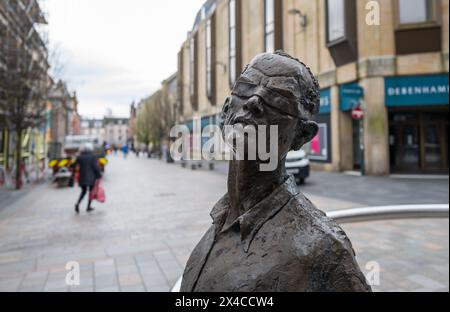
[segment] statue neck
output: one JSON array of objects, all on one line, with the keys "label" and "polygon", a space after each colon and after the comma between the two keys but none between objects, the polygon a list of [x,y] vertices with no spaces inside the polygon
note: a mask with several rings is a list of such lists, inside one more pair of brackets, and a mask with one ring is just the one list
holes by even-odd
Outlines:
[{"label": "statue neck", "polygon": [[284,182],[287,175],[285,167],[285,162],[283,158],[279,163],[275,171],[268,172],[260,171],[259,163],[255,161],[240,161],[234,160],[230,162],[230,165],[228,179],[228,194],[231,205],[227,220],[227,223],[232,222],[237,218],[246,212],[246,208],[249,209],[268,196]]}]

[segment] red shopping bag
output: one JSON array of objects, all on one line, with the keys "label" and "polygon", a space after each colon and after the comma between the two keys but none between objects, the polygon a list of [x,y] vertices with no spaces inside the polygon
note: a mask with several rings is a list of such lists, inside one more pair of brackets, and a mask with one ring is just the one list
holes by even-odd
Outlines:
[{"label": "red shopping bag", "polygon": [[90,194],[90,200],[95,200],[101,203],[103,203],[106,201],[106,197],[105,192],[102,186],[101,185],[101,180],[99,179],[97,179],[91,193]]}]

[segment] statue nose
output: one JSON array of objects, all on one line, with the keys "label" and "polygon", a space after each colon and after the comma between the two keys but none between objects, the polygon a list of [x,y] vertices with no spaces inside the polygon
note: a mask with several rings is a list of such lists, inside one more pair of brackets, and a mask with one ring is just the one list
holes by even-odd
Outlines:
[{"label": "statue nose", "polygon": [[247,101],[243,107],[244,112],[249,112],[253,115],[257,117],[263,116],[264,110],[261,100],[258,96],[253,96]]}]

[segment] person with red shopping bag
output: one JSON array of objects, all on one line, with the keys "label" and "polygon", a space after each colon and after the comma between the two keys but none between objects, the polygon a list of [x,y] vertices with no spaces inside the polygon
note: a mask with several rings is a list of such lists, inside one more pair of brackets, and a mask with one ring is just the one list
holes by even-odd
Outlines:
[{"label": "person with red shopping bag", "polygon": [[[79,168],[78,173],[79,174],[78,181],[79,185],[82,190],[78,201],[75,207],[75,212],[79,214],[79,206],[82,201],[87,193],[88,188],[90,190],[89,199],[88,203],[87,212],[91,212],[95,209],[91,206],[92,203],[94,190],[97,193],[96,198],[98,198],[99,191],[100,187],[99,182],[102,177],[100,167],[99,167],[97,158],[93,152],[93,144],[88,143],[83,147],[81,155],[77,158],[76,162],[76,166]],[[95,188],[96,184],[98,186],[96,191]],[[104,190],[103,192],[103,199],[104,197]]]}]

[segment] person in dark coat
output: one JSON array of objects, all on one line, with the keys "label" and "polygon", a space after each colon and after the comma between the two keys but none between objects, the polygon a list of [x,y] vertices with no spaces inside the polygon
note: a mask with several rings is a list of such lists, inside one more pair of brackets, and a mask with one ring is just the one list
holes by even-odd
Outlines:
[{"label": "person in dark coat", "polygon": [[[101,178],[101,171],[99,166],[97,157],[93,153],[93,148],[92,144],[86,144],[83,148],[81,155],[77,158],[76,163],[79,167],[79,185],[82,190],[78,201],[75,207],[76,213],[79,213],[79,206],[82,201],[87,194],[87,190],[92,191],[95,184],[96,180]],[[91,212],[95,209],[91,206],[92,202],[89,198],[87,211]]]}]

